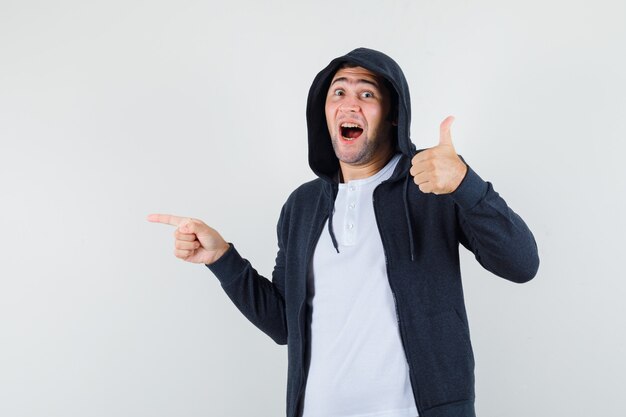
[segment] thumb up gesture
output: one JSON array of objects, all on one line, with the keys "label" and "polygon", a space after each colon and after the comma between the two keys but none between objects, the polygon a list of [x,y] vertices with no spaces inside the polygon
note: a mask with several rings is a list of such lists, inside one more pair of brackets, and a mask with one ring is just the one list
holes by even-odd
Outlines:
[{"label": "thumb up gesture", "polygon": [[467,166],[460,158],[457,154],[453,145],[450,130],[452,124],[454,120],[454,116],[449,116],[440,124],[440,140],[437,146],[421,151],[413,157],[410,172],[414,177],[414,182],[418,185],[420,190],[425,193],[444,194],[452,193],[459,185],[465,176],[467,170]]}]

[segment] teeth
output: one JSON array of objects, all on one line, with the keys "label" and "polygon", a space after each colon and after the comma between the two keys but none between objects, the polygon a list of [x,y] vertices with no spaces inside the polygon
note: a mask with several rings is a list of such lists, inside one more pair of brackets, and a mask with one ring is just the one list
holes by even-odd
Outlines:
[{"label": "teeth", "polygon": [[353,123],[345,123],[341,124],[341,127],[352,128],[359,128],[361,127],[357,124]]}]

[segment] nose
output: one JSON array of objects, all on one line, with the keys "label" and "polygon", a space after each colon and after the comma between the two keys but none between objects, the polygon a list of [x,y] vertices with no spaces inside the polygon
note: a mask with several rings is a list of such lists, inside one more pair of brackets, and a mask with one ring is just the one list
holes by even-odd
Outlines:
[{"label": "nose", "polygon": [[340,110],[344,112],[357,112],[360,108],[358,103],[357,102],[354,98],[346,98],[343,102],[340,107]]}]

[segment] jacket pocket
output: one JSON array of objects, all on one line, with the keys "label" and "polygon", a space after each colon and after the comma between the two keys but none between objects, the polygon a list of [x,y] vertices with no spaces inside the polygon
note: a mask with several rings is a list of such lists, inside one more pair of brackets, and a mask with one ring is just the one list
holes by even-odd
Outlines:
[{"label": "jacket pocket", "polygon": [[474,398],[474,360],[467,327],[456,310],[450,309],[431,316],[423,316],[416,320],[418,349],[414,352],[417,365],[414,370],[421,386],[419,390],[428,395],[423,395],[424,407],[427,408],[450,402],[470,399]]}]

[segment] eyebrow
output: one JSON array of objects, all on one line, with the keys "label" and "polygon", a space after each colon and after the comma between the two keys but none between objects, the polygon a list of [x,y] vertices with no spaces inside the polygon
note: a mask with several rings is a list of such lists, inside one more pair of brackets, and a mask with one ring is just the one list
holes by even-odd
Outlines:
[{"label": "eyebrow", "polygon": [[[377,88],[378,90],[379,86],[376,82],[366,79],[359,79],[355,82],[358,84],[359,83],[363,83],[371,85]],[[349,82],[349,80],[345,77],[339,77],[332,81],[331,86],[338,82]]]}]

